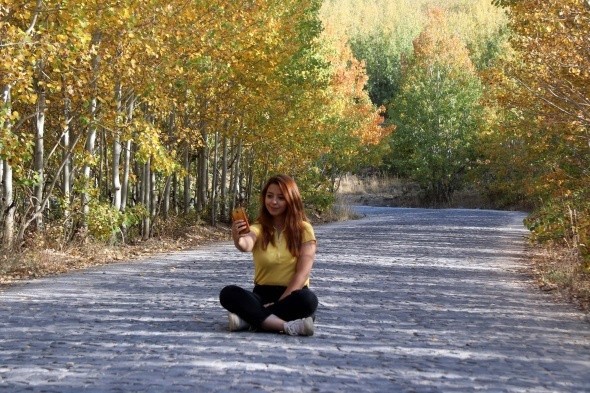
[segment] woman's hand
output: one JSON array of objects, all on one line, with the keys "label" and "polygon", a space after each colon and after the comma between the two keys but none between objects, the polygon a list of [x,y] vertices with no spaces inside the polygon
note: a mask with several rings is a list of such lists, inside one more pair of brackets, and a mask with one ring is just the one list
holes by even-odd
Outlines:
[{"label": "woman's hand", "polygon": [[239,250],[245,252],[249,252],[253,250],[253,247],[256,241],[256,235],[254,232],[250,231],[246,233],[240,234],[240,231],[244,230],[248,228],[248,224],[243,220],[237,220],[232,222],[231,231],[235,247]]},{"label": "woman's hand", "polygon": [[241,234],[239,233],[242,231],[246,229],[248,225],[247,225],[246,221],[242,220],[237,220],[232,222],[232,228],[231,226],[232,233],[232,237],[235,241],[247,233]]}]

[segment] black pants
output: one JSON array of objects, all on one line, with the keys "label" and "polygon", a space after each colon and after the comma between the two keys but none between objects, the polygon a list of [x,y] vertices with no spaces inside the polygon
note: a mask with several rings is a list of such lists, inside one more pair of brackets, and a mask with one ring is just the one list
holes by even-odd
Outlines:
[{"label": "black pants", "polygon": [[[234,313],[254,327],[259,328],[264,320],[272,314],[286,321],[294,320],[312,316],[316,311],[318,304],[317,296],[307,287],[294,291],[282,300],[278,300],[287,287],[281,286],[255,285],[253,291],[249,291],[235,285],[230,285],[223,288],[220,293],[220,302],[223,307],[230,312]],[[263,306],[269,303],[274,303],[266,308]]]}]

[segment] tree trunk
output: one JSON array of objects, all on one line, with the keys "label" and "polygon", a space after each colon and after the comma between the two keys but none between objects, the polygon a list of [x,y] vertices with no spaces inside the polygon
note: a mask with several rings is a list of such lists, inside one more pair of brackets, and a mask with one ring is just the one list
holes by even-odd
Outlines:
[{"label": "tree trunk", "polygon": [[218,176],[217,165],[218,167],[218,150],[219,136],[219,132],[215,132],[214,141],[214,150],[212,166],[212,183],[211,188],[210,211],[210,224],[215,227],[217,220],[217,208],[218,202],[217,198]]},{"label": "tree trunk", "polygon": [[241,186],[241,163],[242,149],[241,142],[238,138],[236,146],[236,155],[234,163],[234,180],[235,184],[233,188],[234,188],[234,192],[233,203],[234,203],[238,200],[242,201],[242,194],[243,192]]},{"label": "tree trunk", "polygon": [[224,135],[222,139],[222,153],[221,162],[222,170],[221,168],[220,191],[220,219],[224,222],[228,220],[227,199],[227,177],[228,165],[227,158],[228,150],[227,141],[227,137]]},{"label": "tree trunk", "polygon": [[[126,143],[126,147],[124,151],[124,163],[122,184],[121,201],[121,211],[125,211],[126,207],[128,203],[130,187],[129,185],[129,181],[131,157],[132,142],[130,138]],[[135,102],[135,97],[129,99],[127,110],[127,124],[130,124],[133,118]]]},{"label": "tree trunk", "polygon": [[159,204],[158,196],[156,188],[157,184],[156,173],[152,171],[150,166],[150,179],[149,186],[150,192],[149,205],[149,209],[151,218],[150,225],[150,229],[149,233],[151,238],[151,226],[152,226],[157,214],[157,207]]},{"label": "tree trunk", "polygon": [[[88,130],[86,144],[85,148],[89,156],[94,156],[97,131],[96,126],[96,121],[98,104],[97,89],[98,70],[100,61],[99,54],[94,54],[92,61],[92,76],[93,80],[91,88],[92,92],[92,97],[90,103],[90,110],[89,117],[91,121]],[[83,169],[83,175],[85,183],[85,188],[82,193],[82,200],[84,220],[84,225],[87,225],[89,211],[90,195],[86,188],[92,187],[91,174],[91,167],[89,163],[85,163]],[[101,32],[94,32],[92,38],[92,46],[98,46],[101,41]]]},{"label": "tree trunk", "polygon": [[[3,199],[3,192],[4,192],[1,186],[1,185],[3,182],[3,174],[4,160],[0,158],[0,201],[4,200]],[[3,211],[0,207],[0,222],[2,222],[3,218]]]},{"label": "tree trunk", "polygon": [[[246,183],[247,184],[246,188],[247,192],[246,190],[245,200],[249,203],[252,197],[254,184],[254,170],[253,172],[255,158],[251,151],[250,150],[249,158],[248,175]],[[265,181],[268,175],[267,175],[263,177],[263,181]]]},{"label": "tree trunk", "polygon": [[[170,207],[171,187],[172,179],[172,175],[170,174],[166,176],[164,189],[162,197],[163,209],[163,216],[166,221],[169,215]],[[174,139],[174,135],[176,119],[175,113],[172,110],[168,118],[168,135],[171,141]]]},{"label": "tree trunk", "polygon": [[234,206],[236,192],[235,171],[236,160],[235,159],[234,151],[236,147],[236,139],[237,138],[233,137],[230,142],[229,150],[231,159],[230,160],[229,172],[228,191],[228,207],[230,211]]},{"label": "tree trunk", "polygon": [[163,216],[165,220],[167,220],[169,216],[170,207],[171,191],[172,175],[168,175],[166,179],[163,197]]},{"label": "tree trunk", "polygon": [[126,208],[129,202],[129,195],[130,189],[129,180],[131,163],[131,159],[132,141],[128,140],[125,145],[125,148],[123,152],[124,156],[123,169],[122,190],[121,195],[121,211],[125,211]]},{"label": "tree trunk", "polygon": [[34,170],[37,176],[36,182],[34,188],[34,208],[36,220],[37,230],[42,229],[43,223],[43,215],[41,203],[43,199],[44,177],[44,129],[45,121],[46,99],[46,92],[44,87],[39,85],[43,78],[43,62],[41,61],[37,66],[36,90],[37,96],[36,121],[35,147],[34,150]]},{"label": "tree trunk", "polygon": [[108,200],[110,200],[112,196],[110,192],[111,174],[109,169],[108,150],[106,131],[107,130],[101,126],[100,131],[100,138],[98,143],[100,162],[98,176],[96,180],[97,184],[102,196],[104,196]]},{"label": "tree trunk", "polygon": [[136,174],[137,178],[133,187],[129,188],[132,190],[132,199],[134,202],[134,204],[143,204],[143,183],[142,179],[143,173],[143,164],[139,163],[137,159],[133,159],[133,163],[134,173]]},{"label": "tree trunk", "polygon": [[151,163],[149,157],[147,161],[143,166],[142,187],[142,202],[145,208],[147,213],[144,218],[142,222],[142,239],[145,240],[149,239],[150,235],[152,209],[151,208],[151,188],[150,184],[151,180]]},{"label": "tree trunk", "polygon": [[[14,239],[14,231],[15,211],[13,189],[13,176],[12,167],[8,161],[4,161],[2,177],[2,189],[3,205],[2,205],[4,216],[3,241],[3,245],[6,249],[10,249],[13,247]],[[2,91],[3,104],[8,118],[10,117],[11,111],[11,86],[5,86]],[[5,127],[9,132],[12,126],[12,125],[9,119],[1,126]]]},{"label": "tree trunk", "polygon": [[[112,166],[112,203],[113,207],[117,210],[121,210],[122,202],[122,193],[121,182],[119,173],[120,169],[120,158],[122,150],[120,139],[120,121],[121,120],[116,120],[115,129],[113,139]],[[122,118],[122,94],[120,81],[117,81],[115,88],[116,113],[117,119]]]},{"label": "tree trunk", "polygon": [[175,215],[178,215],[179,211],[178,190],[178,181],[177,174],[175,173],[173,174],[172,185],[172,199],[173,207]]},{"label": "tree trunk", "polygon": [[187,143],[184,154],[184,164],[185,174],[184,179],[183,202],[183,212],[185,215],[189,213],[190,205],[190,190],[191,186],[190,171],[190,157],[189,146]]},{"label": "tree trunk", "polygon": [[208,136],[206,131],[202,131],[202,136],[204,145],[199,149],[198,162],[198,173],[197,186],[196,205],[196,209],[199,213],[204,209],[207,203],[208,170]]},{"label": "tree trunk", "polygon": [[3,191],[4,203],[3,207],[4,211],[4,223],[3,244],[6,249],[9,249],[13,247],[14,239],[15,205],[14,206],[13,185],[13,177],[11,165],[7,162],[5,162],[3,168]]},{"label": "tree trunk", "polygon": [[64,109],[63,107],[64,122],[62,134],[62,158],[65,162],[62,175],[62,181],[61,188],[64,206],[64,217],[68,218],[70,214],[70,207],[71,199],[70,201],[71,187],[71,167],[72,167],[70,155],[70,124],[72,119],[71,112],[71,101],[67,95],[65,79],[62,75],[62,90],[64,94]]},{"label": "tree trunk", "polygon": [[202,179],[201,175],[203,171],[202,170],[203,163],[202,156],[202,149],[199,148],[197,152],[196,165],[195,182],[195,186],[193,202],[193,206],[196,212],[200,213],[202,208],[202,202],[200,197],[201,193],[202,184],[200,183]]}]

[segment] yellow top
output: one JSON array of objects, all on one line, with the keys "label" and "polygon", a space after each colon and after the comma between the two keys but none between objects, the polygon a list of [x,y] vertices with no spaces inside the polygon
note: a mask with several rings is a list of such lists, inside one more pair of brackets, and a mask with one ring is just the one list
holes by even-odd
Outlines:
[{"label": "yellow top", "polygon": [[[288,286],[289,283],[296,270],[297,258],[289,252],[285,236],[281,232],[275,231],[275,246],[269,243],[265,251],[259,245],[262,239],[262,226],[257,223],[250,226],[251,231],[255,233],[257,237],[257,243],[254,248],[253,253],[254,266],[255,270],[254,279],[255,284],[262,285],[273,285]],[[302,243],[316,240],[312,225],[308,222],[304,222],[304,226],[302,239]],[[309,286],[309,277],[305,284]]]}]

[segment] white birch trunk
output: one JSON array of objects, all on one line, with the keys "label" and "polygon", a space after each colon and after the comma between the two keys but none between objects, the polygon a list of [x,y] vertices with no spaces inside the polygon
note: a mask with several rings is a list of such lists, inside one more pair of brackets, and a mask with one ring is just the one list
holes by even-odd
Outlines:
[{"label": "white birch trunk", "polygon": [[[15,211],[13,189],[13,179],[12,168],[8,161],[4,161],[2,177],[2,187],[3,205],[2,207],[4,212],[3,245],[6,249],[12,248],[14,241],[14,235]],[[2,91],[3,104],[5,107],[8,115],[11,114],[11,86],[5,86]],[[12,125],[9,120],[8,122],[2,126],[10,129]]]},{"label": "white birch trunk", "polygon": [[148,214],[144,218],[142,224],[142,236],[143,240],[147,240],[150,236],[151,218],[151,203],[150,199],[151,191],[150,183],[151,177],[150,159],[148,158],[147,162],[143,165],[142,188],[142,200]]},{"label": "white birch trunk", "polygon": [[[34,169],[37,175],[37,181],[34,190],[34,202],[37,230],[41,229],[43,225],[43,206],[41,205],[43,200],[44,176],[44,130],[45,120],[46,98],[45,88],[37,86],[37,91],[36,126],[34,160]],[[39,81],[42,78],[43,64],[38,64]]]},{"label": "white birch trunk", "polygon": [[149,235],[151,238],[151,225],[154,221],[157,213],[157,207],[159,203],[158,196],[156,189],[157,182],[156,175],[156,171],[152,171],[150,166],[150,174],[149,191],[150,189],[149,198],[149,208],[151,220],[150,222]]},{"label": "white birch trunk", "polygon": [[[70,124],[72,119],[71,116],[71,102],[65,93],[66,89],[65,83],[63,83],[62,89],[64,92],[64,126],[62,134],[62,160],[65,161],[63,169],[62,180],[62,185],[61,189],[64,200],[64,217],[68,217],[70,213],[69,206],[70,206],[71,182],[71,159],[69,151],[70,151]],[[65,82],[63,79],[62,82]]]},{"label": "white birch trunk", "polygon": [[4,206],[3,206],[5,214],[4,219],[4,230],[3,243],[5,248],[8,249],[12,248],[14,241],[15,208],[14,204],[13,185],[13,177],[11,165],[5,162],[3,169],[3,188]]},{"label": "white birch trunk", "polygon": [[[112,203],[114,208],[117,210],[121,210],[122,202],[122,195],[121,182],[119,173],[120,167],[120,158],[122,149],[120,139],[120,121],[117,120],[113,139],[112,166],[112,185],[113,199]],[[117,82],[115,89],[116,111],[117,118],[121,118],[122,100],[121,82]]]},{"label": "white birch trunk", "polygon": [[[88,131],[85,149],[89,156],[94,156],[97,133],[96,126],[96,122],[98,103],[98,99],[96,95],[96,80],[98,77],[98,69],[100,61],[98,54],[92,58],[92,76],[94,79],[92,86],[93,95],[91,100],[89,117],[91,121]],[[82,201],[84,218],[84,222],[87,223],[89,211],[90,195],[85,189],[82,193]],[[83,175],[85,183],[85,187],[90,187],[92,183],[91,180],[91,167],[87,162],[83,168]],[[97,47],[101,41],[101,33],[95,31],[92,38],[92,44]]]},{"label": "white birch trunk", "polygon": [[108,154],[108,149],[106,132],[106,128],[101,128],[98,135],[99,139],[96,143],[96,147],[100,150],[96,153],[100,157],[99,164],[98,176],[95,177],[96,184],[102,195],[109,197],[110,186],[111,182],[111,172],[109,171],[109,167],[110,163],[107,158]]},{"label": "white birch trunk", "polygon": [[128,140],[125,147],[124,154],[124,161],[122,189],[121,198],[121,211],[125,211],[128,204],[130,187],[129,186],[129,177],[130,173],[131,157],[132,141]]},{"label": "white birch trunk", "polygon": [[[93,124],[89,129],[86,144],[86,150],[90,156],[93,156],[95,151],[96,133],[96,129]],[[89,208],[90,198],[88,191],[84,190],[82,194],[83,211],[85,219],[87,218],[89,212]],[[89,164],[85,164],[83,168],[83,174],[86,188],[92,186],[91,177],[91,167]],[[91,106],[92,107],[91,112],[96,110],[96,99],[92,99]]]},{"label": "white birch trunk", "polygon": [[[126,143],[126,147],[124,151],[124,163],[122,184],[121,203],[121,211],[125,211],[129,198],[129,193],[130,189],[129,184],[130,167],[131,163],[131,157],[132,141],[128,140]],[[133,118],[135,103],[135,99],[133,96],[129,101],[127,109],[127,124],[130,124]]]}]

